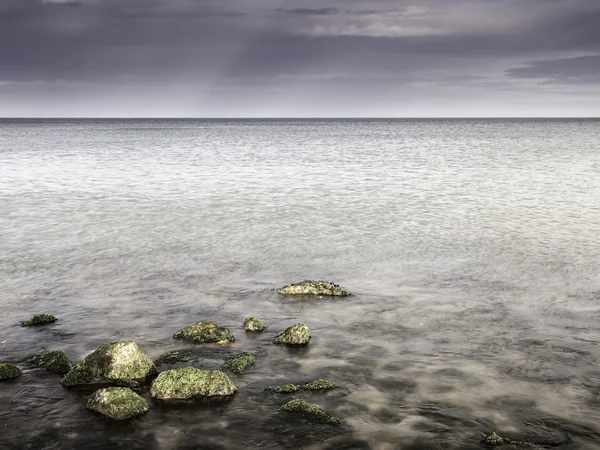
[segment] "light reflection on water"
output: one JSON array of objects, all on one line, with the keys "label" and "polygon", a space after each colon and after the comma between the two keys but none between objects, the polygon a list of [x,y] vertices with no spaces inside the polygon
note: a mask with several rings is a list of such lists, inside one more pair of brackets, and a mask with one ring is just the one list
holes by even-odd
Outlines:
[{"label": "light reflection on water", "polygon": [[[495,430],[565,449],[594,449],[600,441],[599,305],[600,295],[600,121],[429,121],[0,121],[0,361],[19,362],[42,349],[64,349],[74,362],[109,340],[134,339],[151,358],[186,346],[170,338],[177,329],[199,319],[214,320],[231,328],[238,340],[230,346],[202,350],[192,364],[214,370],[231,354],[246,349],[258,352],[258,364],[246,373],[232,378],[240,390],[231,401],[168,405],[154,403],[148,415],[125,424],[108,423],[84,409],[90,390],[63,390],[56,377],[22,365],[24,377],[0,385],[0,448],[281,448],[476,449],[482,433]],[[345,421],[341,428],[299,422],[276,411],[290,397],[263,394],[264,385],[328,378],[340,385],[338,390],[303,395]],[[348,299],[291,300],[280,298],[271,288],[306,278],[331,279],[357,293]],[[290,351],[269,344],[276,332],[300,320],[310,327],[314,338],[307,349]],[[58,315],[60,324],[39,329],[21,329],[16,322],[41,311]],[[247,315],[260,316],[270,328],[261,336],[245,336],[241,324]]]}]

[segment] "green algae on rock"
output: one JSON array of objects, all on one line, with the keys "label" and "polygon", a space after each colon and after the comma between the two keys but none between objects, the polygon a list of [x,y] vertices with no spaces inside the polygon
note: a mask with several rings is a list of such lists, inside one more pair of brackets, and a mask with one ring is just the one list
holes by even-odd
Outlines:
[{"label": "green algae on rock", "polygon": [[6,363],[2,363],[0,366],[0,380],[8,380],[17,378],[21,376],[22,372],[15,365]]},{"label": "green algae on rock", "polygon": [[321,422],[329,424],[339,424],[342,422],[340,420],[328,414],[316,406],[309,403],[302,399],[295,399],[283,405],[280,409],[280,411],[287,412],[291,412],[300,413],[311,417]]},{"label": "green algae on rock", "polygon": [[55,322],[59,319],[51,315],[45,314],[40,314],[21,322],[20,325],[23,327],[50,324]]},{"label": "green algae on rock", "polygon": [[483,437],[480,442],[484,447],[491,448],[499,448],[508,450],[511,449],[515,450],[520,449],[539,449],[540,447],[532,442],[518,441],[508,439],[502,437],[495,432],[491,434]]},{"label": "green algae on rock", "polygon": [[224,365],[225,368],[236,374],[239,374],[246,370],[250,366],[256,363],[256,359],[255,354],[246,352],[241,355],[227,360]]},{"label": "green algae on rock", "polygon": [[175,338],[184,339],[197,343],[210,343],[223,344],[236,341],[234,337],[229,329],[218,326],[216,323],[207,321],[201,321],[188,326],[176,332],[173,337]]},{"label": "green algae on rock", "polygon": [[111,387],[96,391],[88,401],[86,407],[89,409],[97,412],[115,420],[125,420],[146,413],[149,409],[147,401],[142,397],[130,389],[125,387]]},{"label": "green algae on rock", "polygon": [[180,350],[176,351],[173,351],[163,355],[159,356],[154,362],[157,367],[164,364],[174,364],[178,362],[189,362],[192,358],[192,352],[189,350]]},{"label": "green algae on rock", "polygon": [[139,348],[134,341],[119,341],[101,345],[99,348],[79,362],[64,376],[61,382],[64,386],[84,385],[89,384],[108,383],[130,385],[136,385],[135,381],[157,373],[156,366]]},{"label": "green algae on rock", "polygon": [[276,336],[274,340],[274,343],[282,345],[304,345],[308,344],[311,337],[310,332],[308,327],[304,324],[299,323],[287,328]]},{"label": "green algae on rock", "polygon": [[254,317],[249,317],[245,319],[244,324],[245,331],[250,332],[261,332],[265,330],[266,328],[264,324],[258,318]]},{"label": "green algae on rock", "polygon": [[26,362],[40,368],[44,368],[52,372],[62,375],[67,374],[71,368],[71,364],[67,356],[64,351],[60,350],[56,351],[48,351],[24,361]]},{"label": "green algae on rock", "polygon": [[289,295],[300,295],[323,296],[348,296],[352,293],[343,289],[338,285],[331,282],[316,280],[304,280],[304,281],[286,286],[278,290],[278,294]]},{"label": "green algae on rock", "polygon": [[292,393],[301,390],[317,391],[322,390],[328,390],[332,389],[337,388],[336,384],[324,379],[320,379],[311,382],[299,385],[291,384],[287,384],[279,386],[267,386],[264,390],[269,392],[286,393]]},{"label": "green algae on rock", "polygon": [[152,384],[150,392],[153,398],[164,400],[180,400],[202,397],[211,397],[228,396],[236,393],[236,388],[227,375],[220,371],[205,371],[187,366],[186,368],[176,369],[166,371],[159,374]]}]

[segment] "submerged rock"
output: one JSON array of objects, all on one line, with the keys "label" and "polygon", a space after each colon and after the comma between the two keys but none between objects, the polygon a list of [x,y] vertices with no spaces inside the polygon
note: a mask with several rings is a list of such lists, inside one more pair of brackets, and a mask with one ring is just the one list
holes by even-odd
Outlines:
[{"label": "submerged rock", "polygon": [[278,290],[278,294],[289,295],[301,295],[324,296],[348,296],[352,293],[343,289],[338,285],[332,282],[311,280],[304,280],[304,281],[286,286]]},{"label": "submerged rock", "polygon": [[25,362],[40,368],[44,368],[52,372],[62,375],[67,374],[71,368],[71,364],[67,356],[64,351],[60,350],[56,351],[49,351],[33,357],[25,361]]},{"label": "submerged rock", "polygon": [[174,351],[160,356],[154,361],[157,367],[164,364],[174,364],[178,362],[189,362],[192,358],[192,352],[189,350],[180,350],[178,351]]},{"label": "submerged rock", "polygon": [[310,332],[308,327],[304,324],[299,323],[292,326],[283,331],[276,336],[274,340],[274,343],[282,345],[304,345],[308,344],[311,337]]},{"label": "submerged rock", "polygon": [[249,366],[255,364],[256,360],[255,354],[246,352],[245,354],[230,359],[225,362],[224,367],[234,373],[239,374],[246,370]]},{"label": "submerged rock", "polygon": [[302,414],[318,420],[318,421],[329,424],[339,424],[342,422],[340,420],[328,414],[316,406],[309,403],[304,400],[300,399],[295,399],[283,405],[280,409],[280,411],[287,412],[301,413]]},{"label": "submerged rock", "polygon": [[287,384],[279,386],[269,386],[265,387],[265,391],[271,392],[284,393],[292,393],[301,390],[317,391],[322,390],[328,390],[332,389],[337,388],[336,384],[323,379],[319,379],[311,382],[299,385],[291,384]]},{"label": "submerged rock", "polygon": [[56,322],[57,318],[51,315],[45,314],[40,314],[21,322],[20,325],[23,327],[50,324]]},{"label": "submerged rock", "polygon": [[265,330],[266,328],[265,326],[258,318],[254,317],[249,317],[245,319],[244,324],[245,331],[250,332],[261,332]]},{"label": "submerged rock", "polygon": [[124,420],[144,414],[150,409],[145,399],[130,389],[125,387],[111,387],[96,391],[88,401],[86,407],[91,410],[95,411],[108,417],[117,420]]},{"label": "submerged rock", "polygon": [[216,323],[207,321],[200,321],[200,322],[190,325],[178,331],[174,334],[174,338],[185,339],[197,343],[210,343],[223,344],[236,341],[234,337],[229,329],[218,326]]},{"label": "submerged rock", "polygon": [[22,372],[15,365],[6,363],[2,363],[0,366],[0,380],[8,380],[17,378],[21,376]]},{"label": "submerged rock", "polygon": [[95,351],[76,364],[60,382],[65,386],[105,383],[112,383],[130,385],[135,385],[135,381],[143,379],[150,375],[156,374],[157,370],[154,364],[139,348],[134,341],[120,341],[102,345]]},{"label": "submerged rock", "polygon": [[166,400],[175,399],[189,399],[201,397],[230,396],[236,392],[236,388],[227,375],[220,371],[205,371],[190,367],[170,370],[160,373],[152,384],[150,392],[153,398]]},{"label": "submerged rock", "polygon": [[484,447],[489,448],[497,448],[507,450],[530,449],[540,449],[541,447],[531,442],[519,441],[512,440],[499,436],[495,431],[491,434],[483,437],[480,442]]}]

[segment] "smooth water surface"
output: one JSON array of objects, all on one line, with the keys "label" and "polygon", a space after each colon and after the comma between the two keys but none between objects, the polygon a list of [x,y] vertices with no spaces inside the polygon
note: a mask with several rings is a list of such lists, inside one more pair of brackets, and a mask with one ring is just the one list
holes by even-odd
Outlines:
[{"label": "smooth water surface", "polygon": [[[481,435],[492,431],[562,449],[600,449],[600,120],[2,120],[0,130],[0,362],[17,362],[25,376],[0,385],[0,448],[14,449],[200,449],[477,449]],[[27,366],[22,360],[43,350],[63,349],[76,362],[104,342],[133,338],[151,358],[190,345],[172,340],[173,332],[197,320],[214,320],[232,329],[237,343],[225,347],[199,346],[193,366],[218,370],[226,356],[243,351],[257,351],[258,364],[242,375],[231,375],[240,392],[226,402],[152,403],[149,414],[125,423],[111,423],[84,408],[92,389],[63,389],[57,376]],[[263,386],[325,377],[341,386],[335,391],[300,395],[343,420],[342,427],[314,424],[277,411],[291,396],[264,394]],[[356,293],[345,299],[283,299],[272,289],[307,278],[332,280]],[[308,324],[314,337],[307,348],[290,350],[270,344],[276,332],[299,321]],[[17,322],[41,311],[59,316],[59,324],[32,329],[19,327]],[[241,324],[247,315],[260,316],[270,328],[262,335],[245,335]]]}]

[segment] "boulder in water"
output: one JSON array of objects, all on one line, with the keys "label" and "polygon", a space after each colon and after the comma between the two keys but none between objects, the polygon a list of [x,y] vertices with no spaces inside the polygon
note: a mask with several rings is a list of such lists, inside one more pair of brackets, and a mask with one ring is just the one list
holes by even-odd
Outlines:
[{"label": "boulder in water", "polygon": [[309,403],[302,399],[295,399],[283,405],[280,409],[280,411],[298,413],[328,424],[341,424],[340,420],[328,414],[316,406]]},{"label": "boulder in water", "polygon": [[255,354],[246,352],[245,354],[230,359],[225,362],[224,367],[234,373],[239,374],[246,370],[250,366],[255,364],[256,360]]},{"label": "boulder in water", "polygon": [[294,384],[286,384],[279,386],[269,386],[265,387],[265,391],[271,392],[282,393],[290,393],[297,392],[298,390],[321,391],[337,388],[336,384],[324,379],[320,379],[307,383],[298,385]]},{"label": "boulder in water", "polygon": [[135,381],[157,373],[156,366],[139,348],[134,341],[120,341],[101,345],[98,349],[76,364],[63,378],[60,383],[66,386],[108,383],[115,384],[135,385]]},{"label": "boulder in water", "polygon": [[346,290],[345,290],[335,283],[317,280],[304,280],[304,281],[286,286],[278,290],[278,294],[289,295],[299,295],[322,296],[348,296],[352,293]]},{"label": "boulder in water", "polygon": [[40,314],[28,319],[23,321],[19,324],[23,327],[42,325],[54,323],[57,321],[57,318],[51,315],[45,314]]},{"label": "boulder in water", "polygon": [[150,409],[145,399],[130,389],[125,387],[110,387],[96,391],[88,401],[86,407],[89,409],[97,412],[115,420],[124,420],[144,414]]},{"label": "boulder in water", "polygon": [[509,439],[502,437],[495,432],[494,432],[489,435],[482,438],[480,442],[484,447],[489,448],[495,448],[507,450],[534,449],[540,449],[543,448],[534,443],[525,441],[517,441]]},{"label": "boulder in water", "polygon": [[260,332],[264,331],[266,327],[265,326],[258,318],[254,317],[249,317],[245,319],[244,324],[245,331],[250,332]]},{"label": "boulder in water", "polygon": [[0,366],[0,381],[14,379],[20,377],[22,373],[15,365],[6,363],[2,363]]},{"label": "boulder in water", "polygon": [[308,344],[311,337],[310,332],[308,327],[304,324],[299,323],[292,326],[286,329],[277,335],[274,340],[274,343],[282,345],[288,345],[293,346],[304,345]]},{"label": "boulder in water", "polygon": [[177,351],[173,351],[163,355],[159,357],[154,361],[157,366],[168,364],[174,364],[180,362],[189,362],[192,358],[192,354],[191,350],[179,350]]},{"label": "boulder in water", "polygon": [[174,338],[185,339],[195,343],[210,343],[223,344],[236,341],[234,337],[229,329],[221,327],[213,322],[205,321],[201,321],[188,326],[178,331],[174,334]]},{"label": "boulder in water", "polygon": [[236,388],[227,375],[220,371],[205,371],[187,366],[186,368],[176,369],[166,371],[159,374],[152,384],[150,392],[153,398],[164,400],[193,399],[191,398],[228,396],[236,393]]},{"label": "boulder in water", "polygon": [[61,350],[56,351],[48,351],[27,360],[25,362],[41,368],[44,368],[52,372],[62,375],[66,374],[71,370],[71,365],[65,352]]}]

